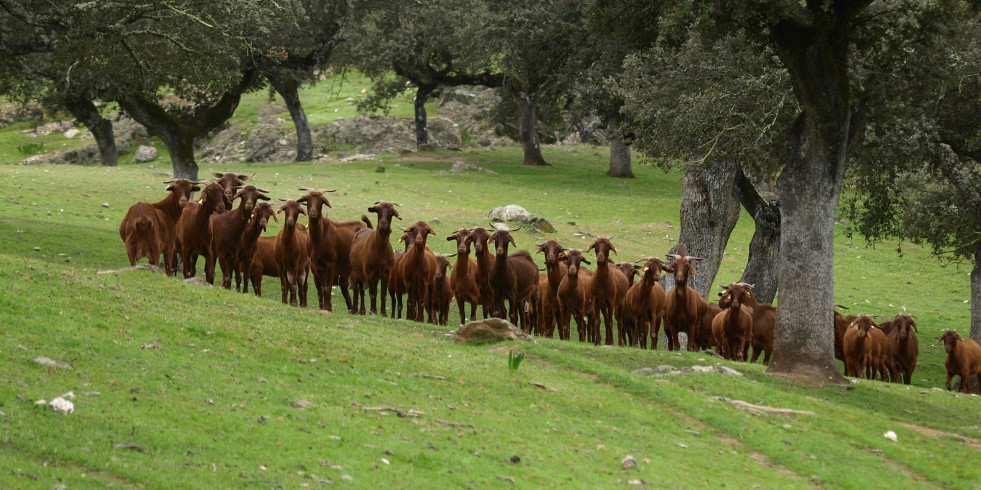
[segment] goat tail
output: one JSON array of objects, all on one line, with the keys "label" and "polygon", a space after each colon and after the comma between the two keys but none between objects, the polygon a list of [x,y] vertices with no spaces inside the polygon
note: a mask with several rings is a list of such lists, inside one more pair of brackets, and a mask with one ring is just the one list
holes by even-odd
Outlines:
[{"label": "goat tail", "polygon": [[361,221],[364,222],[369,229],[374,229],[370,220],[366,215],[362,215],[361,217]]},{"label": "goat tail", "polygon": [[151,228],[153,223],[151,219],[147,216],[141,216],[136,219],[134,224],[135,228],[141,231],[146,231]]}]

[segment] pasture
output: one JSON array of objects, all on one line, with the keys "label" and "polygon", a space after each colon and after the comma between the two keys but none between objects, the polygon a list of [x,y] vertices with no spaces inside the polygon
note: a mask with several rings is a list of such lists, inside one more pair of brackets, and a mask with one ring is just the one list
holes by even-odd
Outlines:
[{"label": "pasture", "polygon": [[[326,484],[357,487],[649,487],[876,488],[913,487],[977,488],[981,482],[981,397],[944,391],[943,349],[933,343],[944,328],[969,328],[969,267],[943,267],[925,250],[908,244],[884,243],[872,248],[839,232],[836,245],[835,299],[854,313],[893,315],[904,310],[918,318],[921,352],[912,387],[862,380],[847,386],[808,387],[768,378],[761,364],[731,363],[698,353],[653,351],[541,339],[535,344],[452,344],[445,336],[459,317],[454,304],[449,328],[381,318],[281,305],[277,280],[266,277],[263,297],[192,285],[148,271],[98,272],[129,266],[117,228],[130,203],[162,199],[171,164],[164,154],[152,164],[135,164],[122,157],[118,168],[16,165],[15,127],[3,130],[0,170],[0,318],[4,327],[0,339],[0,487],[105,486],[168,487],[316,487]],[[376,200],[398,201],[402,228],[423,219],[437,231],[428,243],[435,252],[453,253],[445,237],[460,227],[486,226],[488,210],[513,203],[553,222],[555,234],[515,233],[517,248],[531,250],[550,237],[571,248],[585,249],[595,236],[615,236],[619,261],[666,253],[677,237],[682,176],[635,164],[636,180],[606,179],[607,151],[601,147],[545,147],[549,168],[521,168],[520,148],[471,149],[384,156],[382,162],[237,164],[213,169],[256,174],[253,181],[275,198],[298,198],[298,187],[335,188],[328,217],[355,220]],[[745,212],[732,236],[716,284],[739,280],[753,228]],[[632,374],[636,369],[719,364],[736,369],[743,377],[704,374],[645,376]],[[801,415],[753,414],[738,410],[731,400],[814,413]],[[66,416],[35,404],[74,391],[75,413]],[[498,174],[444,173],[457,159],[493,170]],[[508,351],[526,355],[516,372],[508,369]],[[38,356],[70,363],[71,369],[39,365]],[[624,469],[621,463],[630,454],[637,467]]]}]

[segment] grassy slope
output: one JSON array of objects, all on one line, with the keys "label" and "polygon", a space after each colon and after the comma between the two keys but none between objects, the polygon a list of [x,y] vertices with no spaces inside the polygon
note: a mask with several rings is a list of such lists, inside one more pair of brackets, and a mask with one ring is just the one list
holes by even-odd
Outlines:
[{"label": "grassy slope", "polygon": [[[728,364],[745,373],[743,379],[700,375],[654,380],[629,374],[641,366],[714,364],[703,355],[604,348],[547,340],[534,345],[455,345],[445,341],[445,328],[283,307],[273,280],[264,298],[188,286],[158,274],[131,272],[98,275],[97,271],[127,265],[117,226],[129,203],[162,198],[163,171],[127,162],[115,169],[0,165],[0,285],[0,354],[1,487],[122,484],[157,487],[272,485],[296,486],[330,478],[336,484],[434,487],[503,485],[511,477],[522,487],[568,484],[578,487],[610,486],[638,479],[657,487],[762,486],[890,487],[915,485],[973,488],[981,484],[981,469],[977,464],[981,398],[943,392],[942,350],[931,344],[944,327],[968,326],[968,270],[939,267],[922,249],[910,248],[898,258],[891,243],[874,250],[839,237],[835,273],[837,301],[860,312],[894,314],[903,305],[919,318],[922,355],[912,388],[865,381],[846,387],[809,388],[769,379],[760,365]],[[458,227],[479,225],[490,208],[514,202],[554,222],[559,232],[553,236],[568,246],[584,248],[590,243],[573,232],[614,235],[622,259],[665,253],[676,236],[681,175],[636,167],[637,180],[604,179],[606,153],[601,148],[545,148],[553,168],[520,168],[520,152],[514,148],[389,157],[383,164],[247,164],[235,170],[257,172],[256,182],[277,197],[299,197],[298,186],[338,188],[331,216],[352,219],[378,198],[399,201],[405,222],[439,219],[431,247],[447,253],[451,247],[443,238]],[[734,233],[717,283],[738,279],[753,228],[744,218]],[[717,396],[819,413],[817,417],[743,414]],[[77,394],[76,413],[67,417],[33,405],[72,389]],[[458,158],[496,170],[498,175],[438,175]],[[30,361],[39,355],[74,362],[72,371],[42,367]],[[507,371],[507,350],[525,350],[526,360],[515,374]],[[531,249],[544,238],[520,231],[517,246]],[[370,409],[381,406],[422,412],[415,418]],[[618,463],[628,453],[639,461],[638,469],[624,472]],[[900,436],[895,444],[881,436],[888,429]],[[143,451],[112,448],[123,443],[137,444]],[[299,399],[314,403],[310,409],[292,406]],[[6,128],[0,135],[3,145],[14,138]]]}]

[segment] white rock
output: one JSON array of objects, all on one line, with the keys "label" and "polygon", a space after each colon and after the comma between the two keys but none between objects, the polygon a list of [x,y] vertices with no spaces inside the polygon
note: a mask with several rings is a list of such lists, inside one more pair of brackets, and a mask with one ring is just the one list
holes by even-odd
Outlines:
[{"label": "white rock", "polygon": [[48,405],[52,410],[59,411],[66,414],[74,413],[74,407],[73,403],[60,397],[58,397],[51,401]]},{"label": "white rock", "polygon": [[81,131],[79,129],[75,128],[70,128],[63,133],[65,137],[69,139],[73,138],[78,135]]},{"label": "white rock", "polygon": [[897,440],[897,434],[893,431],[890,430],[883,434],[884,437],[892,441],[896,442]]},{"label": "white rock", "polygon": [[151,146],[140,145],[134,154],[133,159],[134,162],[148,162],[157,159],[157,149]]},{"label": "white rock", "polygon": [[621,463],[621,467],[625,470],[629,469],[636,468],[637,462],[635,458],[631,455],[627,455],[622,459]]}]

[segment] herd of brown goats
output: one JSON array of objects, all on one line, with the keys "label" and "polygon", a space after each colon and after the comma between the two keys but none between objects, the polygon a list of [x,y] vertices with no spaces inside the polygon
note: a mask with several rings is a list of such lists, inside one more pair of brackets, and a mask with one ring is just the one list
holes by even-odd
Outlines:
[{"label": "herd of brown goats", "polygon": [[[424,220],[402,230],[403,251],[392,248],[393,219],[402,220],[393,202],[377,202],[367,210],[376,215],[374,226],[367,216],[351,221],[334,221],[324,214],[329,190],[302,188],[304,195],[273,210],[266,191],[246,183],[252,176],[230,172],[212,172],[217,180],[195,182],[181,178],[166,182],[169,194],[158,202],[132,204],[118,228],[132,266],[145,256],[151,265],[159,266],[162,255],[165,274],[175,275],[178,262],[186,279],[195,276],[198,256],[204,256],[206,282],[214,284],[216,261],[222,272],[222,286],[230,289],[233,276],[238,290],[247,293],[250,282],[256,295],[261,296],[263,276],[279,277],[283,304],[307,306],[307,284],[311,271],[320,309],[332,311],[331,289],[338,285],[350,313],[402,316],[404,294],[406,319],[447,325],[451,301],[456,300],[461,324],[467,322],[466,305],[470,303],[470,322],[476,319],[478,305],[484,317],[507,318],[527,332],[543,336],[570,340],[572,319],[576,321],[579,341],[635,346],[656,349],[663,323],[668,351],[681,348],[679,333],[686,334],[688,350],[715,349],[725,359],[756,362],[762,352],[767,364],[772,353],[776,306],[756,301],[749,283],[724,285],[718,303],[709,302],[687,283],[699,258],[669,254],[670,264],[651,256],[635,262],[613,263],[616,248],[608,238],[598,238],[584,251],[565,248],[553,239],[538,245],[537,253],[544,255],[545,270],[540,270],[528,250],[508,251],[516,243],[507,226],[461,228],[445,238],[458,244],[455,255],[434,254],[427,246],[427,236],[437,234]],[[846,375],[909,384],[919,351],[915,320],[904,313],[877,324],[871,316],[845,316],[835,310],[835,357],[843,361]],[[976,375],[981,385],[981,345],[948,330],[937,341],[945,343],[948,390],[954,375],[961,376],[961,391],[969,391],[969,378]],[[281,214],[284,227],[274,236],[262,236],[270,219],[278,222]],[[675,286],[667,293],[659,283],[663,272],[673,275]],[[298,222],[300,214],[307,216],[307,226]],[[201,192],[198,202],[190,199],[195,192]]]}]

